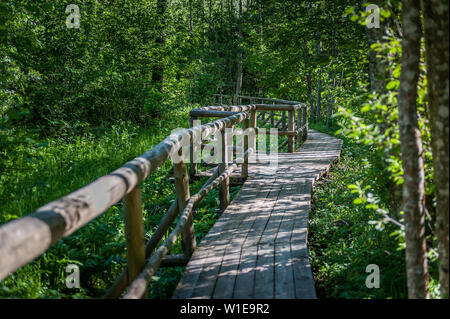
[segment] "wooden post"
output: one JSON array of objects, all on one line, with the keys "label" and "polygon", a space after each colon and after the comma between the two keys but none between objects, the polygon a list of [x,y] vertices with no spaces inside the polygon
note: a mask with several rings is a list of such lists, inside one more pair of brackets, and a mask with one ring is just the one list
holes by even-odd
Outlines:
[{"label": "wooden post", "polygon": [[219,99],[220,106],[221,105],[223,105],[223,98],[222,94],[220,94]]},{"label": "wooden post", "polygon": [[[186,204],[190,197],[189,181],[186,164],[182,161],[179,163],[174,163],[174,169],[175,185],[178,204],[179,212],[181,215],[186,205]],[[192,214],[191,214],[182,232],[182,242],[183,252],[186,257],[190,257],[192,254],[196,246]],[[181,146],[178,154],[182,157],[182,150]]]},{"label": "wooden post", "polygon": [[298,109],[297,120],[297,127],[298,133],[296,138],[296,142],[298,146],[299,149],[300,147],[302,142],[303,136],[302,138],[303,134],[301,129],[302,125],[302,108],[300,108]]},{"label": "wooden post", "polygon": [[[222,174],[228,167],[228,154],[226,136],[224,127],[221,131],[221,155],[222,153],[221,159],[218,165],[219,170],[219,174]],[[229,178],[227,177],[219,186],[219,192],[220,202],[219,209],[223,212],[228,205],[230,200],[229,193]]]},{"label": "wooden post", "polygon": [[307,139],[308,133],[308,108],[306,107],[304,107],[303,116],[303,126],[304,128],[302,136],[303,140],[304,141],[308,140]]},{"label": "wooden post", "polygon": [[[247,151],[249,147],[249,142],[248,133],[248,129],[250,126],[250,121],[249,119],[245,119],[243,123],[243,131],[244,137],[243,135],[244,141],[243,153],[244,155]],[[247,178],[248,176],[248,157],[246,158],[244,158],[244,162],[242,165],[241,177],[243,178]]]},{"label": "wooden post", "polygon": [[125,196],[124,207],[124,221],[127,251],[127,268],[128,282],[132,282],[141,272],[145,264],[145,235],[142,210],[141,190],[137,185],[129,194]]},{"label": "wooden post", "polygon": [[286,129],[286,111],[282,111],[282,130],[285,131]]},{"label": "wooden post", "polygon": [[250,124],[250,128],[252,128],[253,129],[251,141],[250,139],[249,143],[249,147],[251,147],[256,155],[257,140],[257,136],[256,132],[257,126],[257,114],[256,109],[255,109],[251,111]]},{"label": "wooden post", "polygon": [[[288,131],[295,131],[295,112],[294,110],[290,110],[289,112],[288,110]],[[295,148],[295,136],[293,135],[288,135],[288,152],[293,153]]]},{"label": "wooden post", "polygon": [[[194,143],[194,136],[191,136],[190,141],[190,155],[189,174],[191,179],[195,177],[196,176],[198,171],[197,168],[197,163],[195,163],[193,162],[197,159],[194,158],[194,147],[196,146]],[[194,125],[194,121],[198,120],[197,119],[196,117],[191,117],[190,120],[190,127],[192,128]],[[220,100],[222,97],[223,96],[220,96]]]}]

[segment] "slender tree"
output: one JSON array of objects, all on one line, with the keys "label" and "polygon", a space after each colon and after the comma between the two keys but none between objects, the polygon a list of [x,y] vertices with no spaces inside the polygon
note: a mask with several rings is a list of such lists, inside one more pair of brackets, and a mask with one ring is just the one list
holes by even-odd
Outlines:
[{"label": "slender tree", "polygon": [[156,43],[156,47],[159,48],[159,60],[154,67],[152,75],[152,81],[156,86],[159,92],[162,93],[163,91],[164,70],[163,61],[163,53],[162,51],[164,47],[166,39],[165,30],[165,23],[166,19],[165,15],[167,6],[167,0],[157,0],[157,12],[159,17],[159,21],[157,25],[157,29],[158,35],[155,41]]},{"label": "slender tree", "polygon": [[429,298],[428,283],[428,270],[426,254],[425,221],[425,180],[422,138],[418,123],[416,104],[419,73],[421,30],[420,11],[420,0],[402,0],[402,16],[404,36],[402,42],[402,54],[400,84],[398,100],[399,106],[399,118],[401,149],[404,173],[403,193],[403,206],[405,226],[407,285],[409,298]]},{"label": "slender tree", "polygon": [[449,79],[448,75],[449,69],[449,43],[448,0],[427,0],[422,2],[423,10],[428,83],[429,101],[429,112],[430,118],[433,156],[434,178],[436,185],[436,195],[437,199],[435,228],[438,246],[440,267],[440,292],[442,298],[449,298],[449,169]]}]

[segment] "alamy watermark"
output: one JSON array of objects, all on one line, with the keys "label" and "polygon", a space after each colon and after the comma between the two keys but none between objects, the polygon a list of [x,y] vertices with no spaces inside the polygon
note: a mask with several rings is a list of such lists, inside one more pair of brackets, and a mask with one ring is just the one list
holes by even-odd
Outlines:
[{"label": "alamy watermark", "polygon": [[380,9],[377,5],[373,4],[369,4],[365,9],[366,13],[369,13],[368,17],[366,18],[365,23],[367,28],[380,28]]},{"label": "alamy watermark", "polygon": [[[173,150],[170,156],[173,162],[177,164],[182,162],[187,163],[198,163],[217,164],[222,163],[225,158],[229,164],[235,156],[237,164],[242,164],[246,150],[244,142],[247,137],[248,141],[248,147],[253,149],[255,156],[248,157],[248,163],[268,163],[270,168],[278,166],[278,128],[271,128],[269,131],[264,128],[258,128],[258,135],[253,127],[244,130],[240,128],[224,128],[223,131],[219,130],[213,134],[207,134],[208,128],[202,128],[201,121],[195,120],[190,130],[180,129],[173,130],[171,137],[179,143]],[[208,139],[210,140],[205,144],[204,141]],[[225,143],[221,140],[225,138]],[[226,145],[225,150],[222,145]],[[269,140],[266,139],[269,135]]]},{"label": "alamy watermark", "polygon": [[79,29],[80,27],[80,10],[78,5],[72,4],[70,4],[66,7],[65,12],[69,14],[66,19],[66,24],[67,28],[75,28]]},{"label": "alamy watermark", "polygon": [[75,264],[68,264],[65,270],[67,274],[68,272],[69,274],[65,280],[66,287],[71,289],[74,288],[80,288],[80,273],[79,266]]},{"label": "alamy watermark", "polygon": [[367,288],[371,289],[374,288],[380,288],[380,273],[379,266],[375,264],[369,264],[366,268],[366,273],[370,273],[366,278],[365,284]]}]

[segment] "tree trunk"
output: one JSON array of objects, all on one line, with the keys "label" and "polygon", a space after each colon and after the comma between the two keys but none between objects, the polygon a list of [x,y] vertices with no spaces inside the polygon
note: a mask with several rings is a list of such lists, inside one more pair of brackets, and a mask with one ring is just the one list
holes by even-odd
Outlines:
[{"label": "tree trunk", "polygon": [[162,61],[163,51],[162,53],[165,43],[165,13],[167,4],[167,0],[157,0],[157,12],[159,16],[159,22],[157,27],[158,35],[156,39],[156,45],[159,49],[158,56],[159,54],[158,64],[154,66],[152,74],[152,81],[157,88],[160,93],[164,93],[163,92],[164,66]]},{"label": "tree trunk", "polygon": [[310,104],[310,113],[312,118],[313,118],[315,113],[314,104],[313,90],[312,89],[311,77],[310,73],[307,73],[306,77],[307,81],[308,89],[308,93]]},{"label": "tree trunk", "polygon": [[321,109],[321,80],[322,70],[320,67],[318,75],[317,94],[315,112],[314,119],[315,121],[319,119],[320,119]]},{"label": "tree trunk", "polygon": [[[316,103],[314,120],[316,120],[320,119],[321,113],[321,82],[322,68],[319,68],[318,78],[317,85],[317,98]],[[320,56],[322,43],[320,39],[320,34],[317,34],[318,39],[319,38],[317,46],[317,55]]]},{"label": "tree trunk", "polygon": [[[237,62],[236,81],[236,96],[240,95],[242,87],[243,67],[243,51],[241,45],[239,45],[238,50]],[[239,33],[238,37],[240,41],[238,42],[242,42],[242,11],[242,0],[239,0]]]},{"label": "tree trunk", "polygon": [[425,180],[422,141],[421,133],[419,129],[416,106],[417,90],[419,71],[421,28],[420,13],[420,0],[402,0],[402,13],[404,36],[402,43],[402,55],[400,85],[398,98],[399,108],[399,118],[401,149],[404,173],[403,193],[403,206],[405,226],[407,285],[409,298],[429,298],[428,283],[428,270],[426,254],[425,223]]},{"label": "tree trunk", "polygon": [[[387,25],[387,19],[381,23],[379,28],[366,28],[366,34],[368,42],[369,54],[369,74],[370,86],[371,92],[376,92],[381,94],[387,93],[385,80],[389,78],[387,69],[388,67],[387,61],[385,59],[376,57],[377,53],[370,46],[378,42],[383,42],[383,36],[385,32]],[[380,0],[372,0],[370,3],[376,4],[381,8],[383,7]]]},{"label": "tree trunk", "polygon": [[330,92],[328,96],[327,113],[326,127],[329,128],[332,126],[332,109],[334,102],[334,97],[335,91],[334,93],[335,85],[335,80],[333,75],[333,71],[330,71],[329,74],[329,86]]},{"label": "tree trunk", "polygon": [[448,83],[449,61],[448,0],[427,0],[422,2],[423,8],[425,39],[430,117],[434,171],[434,178],[436,186],[436,197],[437,197],[435,230],[437,238],[440,268],[440,288],[441,298],[449,298],[449,169],[449,101],[449,88]]},{"label": "tree trunk", "polygon": [[193,30],[193,15],[192,0],[189,0],[189,21],[190,31],[192,34]]}]

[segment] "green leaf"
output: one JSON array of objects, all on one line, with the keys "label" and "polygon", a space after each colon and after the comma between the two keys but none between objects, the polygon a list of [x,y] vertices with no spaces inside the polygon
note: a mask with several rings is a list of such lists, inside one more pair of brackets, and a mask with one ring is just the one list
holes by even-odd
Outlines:
[{"label": "green leaf", "polygon": [[397,89],[399,85],[399,81],[395,80],[394,81],[390,81],[386,86],[387,89],[390,90],[395,89],[393,88]]},{"label": "green leaf", "polygon": [[355,204],[362,204],[366,202],[366,200],[362,198],[357,198],[352,202]]}]

